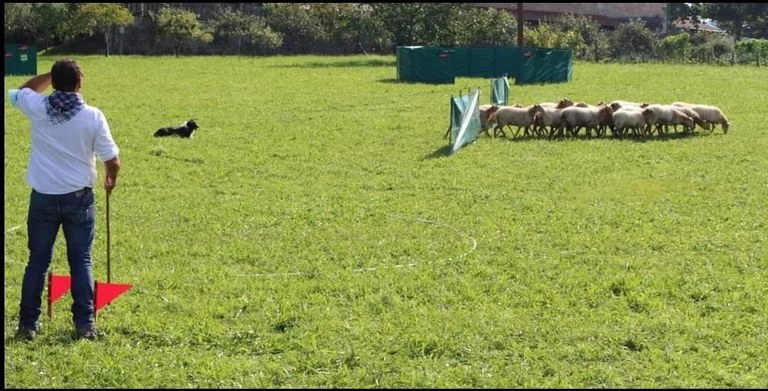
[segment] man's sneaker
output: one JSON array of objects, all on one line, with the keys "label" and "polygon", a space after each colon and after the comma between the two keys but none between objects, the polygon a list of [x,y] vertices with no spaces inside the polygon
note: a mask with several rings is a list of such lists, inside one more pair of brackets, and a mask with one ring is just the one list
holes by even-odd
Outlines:
[{"label": "man's sneaker", "polygon": [[76,327],[75,332],[77,341],[78,340],[83,339],[92,340],[96,339],[97,335],[97,330],[93,327]]},{"label": "man's sneaker", "polygon": [[18,329],[17,334],[17,338],[22,339],[27,341],[31,341],[35,339],[37,336],[38,329],[34,328],[20,327]]}]

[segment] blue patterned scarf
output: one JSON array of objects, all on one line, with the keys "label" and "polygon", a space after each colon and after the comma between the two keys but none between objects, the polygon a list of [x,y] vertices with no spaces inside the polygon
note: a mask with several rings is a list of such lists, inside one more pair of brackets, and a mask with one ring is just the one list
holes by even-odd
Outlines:
[{"label": "blue patterned scarf", "polygon": [[46,109],[50,122],[55,125],[64,123],[72,118],[84,107],[85,103],[81,95],[73,92],[65,92],[56,90],[46,99]]}]

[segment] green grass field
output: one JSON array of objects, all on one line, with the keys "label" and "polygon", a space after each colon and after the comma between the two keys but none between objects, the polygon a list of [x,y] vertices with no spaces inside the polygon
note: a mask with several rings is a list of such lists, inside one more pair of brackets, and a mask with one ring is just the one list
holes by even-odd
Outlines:
[{"label": "green grass field", "polygon": [[[689,137],[630,139],[494,139],[484,136],[452,156],[445,155],[450,96],[480,86],[482,103],[489,103],[489,79],[460,77],[453,86],[397,82],[394,56],[304,57],[121,57],[77,56],[84,68],[83,97],[105,111],[124,164],[110,202],[112,282],[131,283],[135,287],[98,314],[98,326],[107,336],[96,341],[73,341],[69,294],[55,304],[53,320],[44,316],[41,336],[30,344],[15,340],[21,282],[27,257],[26,214],[30,189],[24,180],[30,144],[27,119],[5,99],[4,153],[5,388],[498,388],[765,388],[768,384],[768,189],[767,68],[575,63],[572,82],[511,87],[510,103],[530,104],[564,98],[593,103],[618,99],[664,104],[679,100],[720,106],[732,122],[728,132],[697,133]],[[107,281],[106,213],[100,166],[96,241],[93,248],[96,280]],[[156,128],[180,124],[191,117],[201,124],[193,140],[151,137]],[[52,272],[68,275],[64,239],[59,233]],[[4,77],[6,90],[20,86],[29,76]],[[40,56],[38,70],[45,73],[56,58]]]}]

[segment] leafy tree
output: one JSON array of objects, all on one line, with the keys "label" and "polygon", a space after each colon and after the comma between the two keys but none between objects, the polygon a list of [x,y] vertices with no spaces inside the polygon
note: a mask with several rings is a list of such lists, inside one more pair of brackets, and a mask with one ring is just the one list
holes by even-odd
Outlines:
[{"label": "leafy tree", "polygon": [[690,36],[686,31],[681,33],[667,36],[660,41],[658,45],[658,49],[663,61],[668,61],[670,60],[680,62],[685,62],[685,60],[689,58],[692,48]]},{"label": "leafy tree", "polygon": [[694,14],[694,9],[690,3],[666,3],[667,10],[666,11],[667,21],[670,23],[680,20],[684,21],[688,20],[694,22],[699,22],[697,15]]},{"label": "leafy tree", "polygon": [[768,39],[768,15],[764,14],[756,17],[744,30],[744,35],[750,37],[758,39]]},{"label": "leafy tree", "polygon": [[270,52],[282,46],[283,42],[283,37],[278,33],[271,29],[267,24],[265,18],[258,17],[254,20],[250,30],[247,35],[249,44],[254,48],[256,52]]},{"label": "leafy tree", "polygon": [[407,8],[413,11],[417,10],[419,5],[415,3],[373,3],[372,6],[377,17],[391,34],[392,46],[401,46],[413,42],[416,34],[412,15],[414,14],[405,10]]},{"label": "leafy tree", "polygon": [[174,54],[177,58],[183,45],[191,41],[198,41],[204,43],[210,43],[213,39],[213,35],[201,26],[196,13],[181,9],[174,9],[165,7],[156,12],[150,12],[151,17],[155,23],[157,28],[157,37],[158,41],[168,41],[171,45]]},{"label": "leafy tree", "polygon": [[74,36],[71,17],[75,4],[65,3],[30,3],[28,4],[6,4],[5,8],[6,32],[6,40],[9,36],[27,42],[35,42],[40,50],[45,50],[51,47],[62,43]]},{"label": "leafy tree", "polygon": [[754,61],[758,67],[765,64],[766,60],[768,60],[768,40],[764,39],[745,39],[736,43],[734,48],[740,59],[740,62],[745,63],[750,63]]},{"label": "leafy tree", "polygon": [[385,27],[382,21],[376,17],[371,6],[363,4],[358,4],[347,14],[341,16],[346,22],[345,28],[341,30],[339,35],[342,42],[357,43],[359,48],[365,51],[364,47],[372,48],[379,51],[388,46],[391,39],[391,34]]},{"label": "leafy tree", "polygon": [[736,41],[740,40],[745,32],[751,32],[756,26],[758,31],[768,23],[768,3],[693,3],[693,12],[702,18],[712,19],[720,28],[725,30],[734,37]]},{"label": "leafy tree", "polygon": [[118,3],[83,3],[79,5],[75,14],[76,25],[85,35],[103,34],[105,42],[105,56],[109,57],[112,31],[114,27],[127,26],[133,24],[134,19],[129,9]]},{"label": "leafy tree", "polygon": [[564,46],[573,50],[576,58],[585,59],[592,59],[596,60],[607,53],[608,44],[606,35],[601,33],[599,24],[593,19],[585,15],[569,14],[565,14],[558,17],[553,20],[553,27],[567,37],[563,42]]},{"label": "leafy tree", "polygon": [[372,3],[376,15],[390,33],[392,38],[392,46],[396,46],[425,44],[422,21],[427,18],[424,3]]},{"label": "leafy tree", "polygon": [[465,33],[461,40],[461,45],[494,47],[503,46],[512,46],[516,45],[517,28],[517,22],[515,17],[510,13],[503,10],[490,8],[486,9],[475,8],[465,13],[463,24]]},{"label": "leafy tree", "polygon": [[317,52],[317,50],[328,42],[328,34],[318,19],[311,16],[308,9],[311,5],[296,3],[265,3],[263,8],[266,14],[267,25],[272,29],[283,36],[283,49],[289,53],[295,53],[300,54]]},{"label": "leafy tree", "polygon": [[466,3],[423,3],[423,11],[422,18],[419,22],[422,27],[422,37],[424,44],[431,46],[458,46],[462,43],[460,38],[463,34],[465,27],[462,16],[469,12],[471,6]]},{"label": "leafy tree", "polygon": [[270,51],[282,45],[282,37],[267,26],[264,18],[251,15],[247,15],[238,10],[223,9],[218,12],[212,23],[214,31],[214,35],[227,39],[235,40],[238,54],[242,53],[243,42],[253,45],[257,51]]},{"label": "leafy tree", "polygon": [[393,46],[408,45],[455,46],[470,40],[466,32],[473,28],[464,22],[467,18],[467,14],[471,13],[473,7],[466,3],[373,3],[376,15],[391,34]]},{"label": "leafy tree", "polygon": [[309,10],[311,16],[317,19],[328,33],[330,42],[350,50],[361,49],[365,52],[364,45],[370,48],[380,48],[388,42],[389,35],[381,21],[374,16],[373,9],[370,5],[361,3],[314,3]]},{"label": "leafy tree", "polygon": [[4,42],[34,42],[34,38],[35,20],[33,16],[32,4],[28,3],[8,3],[4,5]]},{"label": "leafy tree", "polygon": [[640,19],[633,19],[617,26],[610,36],[611,48],[614,59],[628,59],[636,61],[650,57],[653,53],[657,40],[654,32],[647,28],[646,22]]},{"label": "leafy tree", "polygon": [[524,38],[527,46],[535,47],[554,48],[566,48],[583,45],[580,37],[573,31],[565,33],[558,31],[554,25],[550,22],[544,21],[532,28],[526,28],[524,31]]}]

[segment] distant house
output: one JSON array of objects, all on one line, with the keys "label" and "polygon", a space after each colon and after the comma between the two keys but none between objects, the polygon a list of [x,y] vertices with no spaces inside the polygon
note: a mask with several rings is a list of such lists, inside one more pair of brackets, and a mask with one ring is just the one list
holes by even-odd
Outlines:
[{"label": "distant house", "polygon": [[677,20],[672,23],[670,27],[670,33],[675,33],[680,32],[685,30],[690,31],[701,31],[715,34],[726,35],[727,33],[723,30],[711,25],[704,22],[695,23],[691,21],[687,20]]}]

